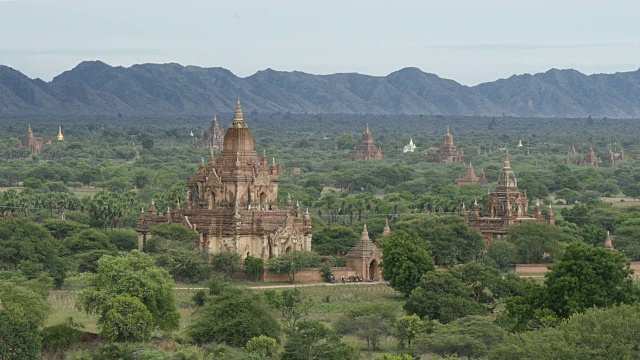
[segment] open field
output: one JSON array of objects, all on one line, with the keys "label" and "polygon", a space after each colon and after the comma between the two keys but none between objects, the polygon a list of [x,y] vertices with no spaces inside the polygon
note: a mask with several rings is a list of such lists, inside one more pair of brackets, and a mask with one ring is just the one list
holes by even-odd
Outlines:
[{"label": "open field", "polygon": [[[329,324],[350,307],[356,304],[366,302],[381,302],[397,304],[398,314],[402,312],[401,308],[403,301],[399,293],[383,283],[338,284],[327,286],[321,282],[312,286],[305,285],[299,286],[294,285],[314,300],[314,306],[311,311],[308,318]],[[85,314],[75,308],[75,297],[79,291],[73,290],[61,290],[50,293],[49,300],[52,310],[44,326],[48,326],[64,322],[68,317],[73,317],[74,321],[83,325],[86,331],[98,333],[97,316]],[[191,314],[196,308],[191,298],[199,289],[180,287],[175,290],[181,316],[181,329],[187,325]],[[395,348],[395,341],[389,337],[383,339],[380,344],[382,349],[391,349]],[[364,349],[367,346],[365,342],[352,336],[345,336],[345,340]],[[255,291],[264,291],[264,288],[260,287]]]}]

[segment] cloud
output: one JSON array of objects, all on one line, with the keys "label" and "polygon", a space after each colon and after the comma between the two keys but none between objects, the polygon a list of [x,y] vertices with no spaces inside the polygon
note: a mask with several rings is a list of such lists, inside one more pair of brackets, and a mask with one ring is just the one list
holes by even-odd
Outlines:
[{"label": "cloud", "polygon": [[438,49],[467,50],[529,50],[552,49],[577,49],[592,48],[607,47],[640,45],[640,40],[635,40],[631,41],[606,42],[596,43],[570,44],[545,44],[523,43],[505,43],[483,44],[419,44],[414,46],[423,48]]}]

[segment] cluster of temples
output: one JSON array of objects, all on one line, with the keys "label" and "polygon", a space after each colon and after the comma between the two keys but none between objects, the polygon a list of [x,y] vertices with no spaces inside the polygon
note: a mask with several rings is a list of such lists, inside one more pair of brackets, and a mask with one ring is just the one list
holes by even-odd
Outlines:
[{"label": "cluster of temples", "polygon": [[529,203],[526,193],[521,192],[518,188],[516,177],[511,167],[507,150],[504,166],[501,170],[498,180],[498,184],[494,192],[488,194],[484,206],[482,206],[476,202],[470,215],[468,215],[464,206],[461,215],[467,219],[468,225],[478,230],[485,238],[488,241],[505,238],[507,234],[507,230],[511,227],[528,221],[542,223],[546,223],[551,226],[555,226],[555,218],[550,206],[546,215],[542,214],[539,201],[536,201],[533,218],[528,215]]},{"label": "cluster of temples", "polygon": [[193,144],[211,150],[216,150],[220,151],[223,150],[224,132],[220,127],[216,114],[215,113],[213,119],[209,128],[201,131],[200,137],[198,137],[193,140]]},{"label": "cluster of temples", "polygon": [[348,158],[351,160],[378,160],[382,159],[382,153],[381,148],[376,146],[372,135],[367,124],[364,132],[362,136],[361,144],[353,149],[354,150],[349,153]]},{"label": "cluster of temples", "polygon": [[163,214],[153,204],[149,210],[140,214],[137,230],[139,237],[138,248],[143,251],[152,227],[159,224],[177,222],[200,234],[199,244],[200,248],[212,254],[227,251],[238,253],[244,258],[250,256],[266,260],[290,251],[310,251],[313,230],[309,213],[303,214],[298,203],[295,207],[291,198],[287,197],[284,208],[280,208],[278,196],[279,177],[280,169],[274,160],[270,165],[265,153],[260,158],[254,148],[254,139],[244,119],[239,98],[233,120],[224,136],[222,150],[217,158],[213,154],[208,164],[203,161],[195,174],[186,183],[188,197],[184,204],[177,203],[175,209],[169,209]]},{"label": "cluster of temples", "polygon": [[[26,137],[20,142],[19,147],[27,148],[32,155],[37,155],[41,152],[44,145],[51,145],[51,139],[46,140],[41,137],[35,137],[35,136],[32,130],[31,125],[29,125]],[[62,133],[62,129],[59,125],[58,133],[57,138],[56,136],[57,141],[64,141],[64,137]]]}]

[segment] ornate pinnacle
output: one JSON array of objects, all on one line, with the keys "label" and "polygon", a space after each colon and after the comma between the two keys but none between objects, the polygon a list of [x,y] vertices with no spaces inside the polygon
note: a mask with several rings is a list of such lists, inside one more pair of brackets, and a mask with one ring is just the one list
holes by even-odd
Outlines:
[{"label": "ornate pinnacle", "polygon": [[243,112],[242,111],[240,100],[241,99],[237,98],[236,109],[234,115],[233,125],[234,124],[244,124]]}]

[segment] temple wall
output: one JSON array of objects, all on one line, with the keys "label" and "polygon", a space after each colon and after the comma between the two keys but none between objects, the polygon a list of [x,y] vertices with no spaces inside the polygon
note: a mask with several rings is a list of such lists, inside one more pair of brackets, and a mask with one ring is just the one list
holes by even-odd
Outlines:
[{"label": "temple wall", "polygon": [[[516,273],[521,276],[542,276],[549,271],[548,266],[553,264],[516,264],[515,269]],[[635,261],[630,263],[630,267],[636,275],[640,274],[640,261]]]}]

